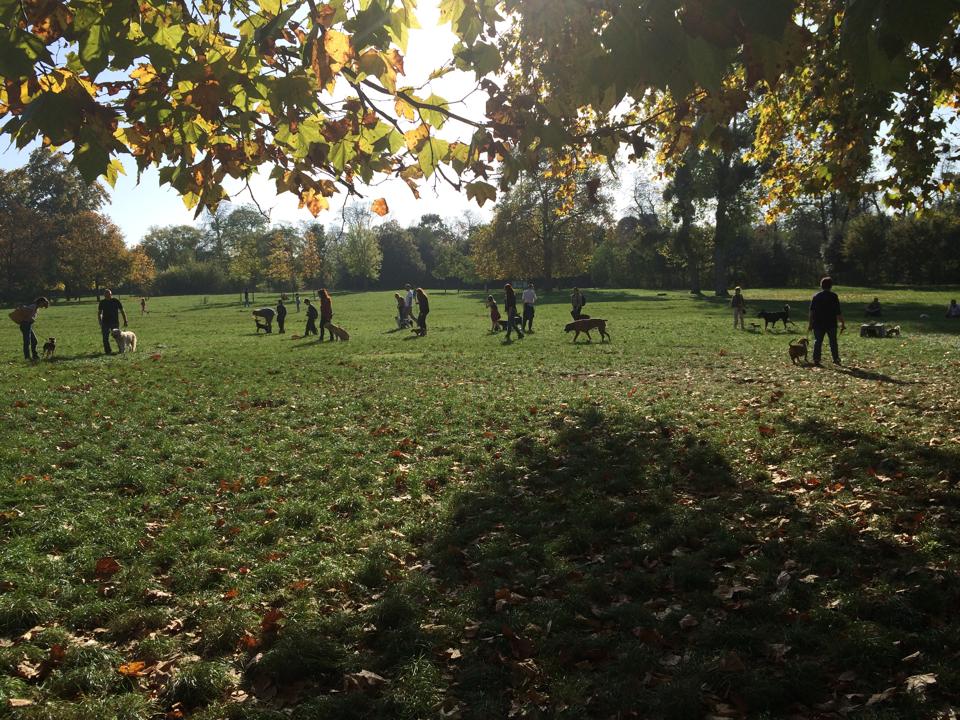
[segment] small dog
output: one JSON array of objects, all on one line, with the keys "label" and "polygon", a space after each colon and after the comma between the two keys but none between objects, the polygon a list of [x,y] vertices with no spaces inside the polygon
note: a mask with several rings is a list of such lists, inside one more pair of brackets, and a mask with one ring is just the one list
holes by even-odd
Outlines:
[{"label": "small dog", "polygon": [[256,317],[255,316],[256,333],[259,333],[262,329],[265,333],[272,334],[272,329],[271,325],[267,324]]},{"label": "small dog", "polygon": [[341,341],[348,341],[350,337],[349,333],[344,329],[328,321],[324,326],[328,330],[329,330],[332,336]]},{"label": "small dog", "polygon": [[48,359],[53,357],[56,347],[56,337],[50,337],[43,346],[43,356]]},{"label": "small dog", "polygon": [[808,361],[808,340],[805,338],[801,338],[791,342],[788,347],[789,356],[793,364],[798,364],[798,360],[802,357],[805,365]]},{"label": "small dog", "polygon": [[123,331],[119,328],[113,328],[111,333],[116,341],[120,353],[128,352],[135,352],[137,348],[137,337],[135,333],[131,331]]},{"label": "small dog", "polygon": [[612,340],[606,330],[606,320],[594,318],[585,319],[581,318],[566,325],[564,331],[568,333],[574,330],[575,334],[573,340],[575,343],[581,332],[587,335],[588,340],[592,342],[592,338],[589,331],[595,329],[600,332],[602,342],[604,337],[608,340]]},{"label": "small dog", "polygon": [[886,337],[894,337],[894,336],[899,338],[901,333],[901,328],[898,324],[886,330]]},{"label": "small dog", "polygon": [[788,322],[793,324],[789,317],[790,307],[785,304],[782,311],[773,312],[764,310],[761,310],[757,315],[758,318],[763,318],[764,322],[764,332],[772,324],[774,327],[778,321],[782,321],[785,330]]}]

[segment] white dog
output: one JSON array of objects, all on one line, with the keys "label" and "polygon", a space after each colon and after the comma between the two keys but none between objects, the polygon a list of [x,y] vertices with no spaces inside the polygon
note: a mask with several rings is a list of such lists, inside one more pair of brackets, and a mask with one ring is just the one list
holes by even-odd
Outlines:
[{"label": "white dog", "polygon": [[135,352],[137,348],[137,337],[135,333],[131,331],[123,331],[118,328],[113,328],[112,334],[118,345],[119,351],[121,353],[128,351]]}]

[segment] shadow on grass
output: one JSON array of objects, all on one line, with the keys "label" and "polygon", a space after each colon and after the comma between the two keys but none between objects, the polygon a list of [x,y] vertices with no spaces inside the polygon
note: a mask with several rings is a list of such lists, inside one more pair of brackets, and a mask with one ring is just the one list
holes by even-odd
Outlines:
[{"label": "shadow on grass", "polygon": [[[643,291],[629,292],[610,290],[602,290],[590,291],[583,291],[587,301],[587,307],[597,304],[613,302],[659,302],[679,299],[666,296],[658,296],[656,291]],[[556,305],[570,305],[570,292],[544,292],[538,291],[537,306]],[[461,296],[485,303],[488,295],[492,294],[500,305],[503,301],[503,290],[500,286],[491,293],[485,293],[481,291],[463,291]],[[518,304],[522,288],[517,288]]]},{"label": "shadow on grass", "polygon": [[100,352],[79,353],[70,355],[55,355],[51,358],[43,362],[52,362],[56,363],[61,362],[68,362],[82,360],[86,360],[101,357],[107,357],[106,353]]},{"label": "shadow on grass", "polygon": [[[834,498],[819,492],[814,513],[803,501],[811,493],[801,486],[779,489],[758,471],[752,478],[739,476],[728,459],[729,450],[705,434],[690,431],[681,418],[636,416],[589,407],[556,420],[552,435],[519,434],[510,456],[461,493],[429,552],[442,593],[461,602],[469,633],[455,679],[466,718],[505,717],[512,712],[543,717],[637,717],[638,706],[650,717],[697,718],[725,704],[751,716],[765,712],[779,716],[817,706],[838,708],[837,691],[875,693],[902,681],[902,658],[918,650],[924,655],[923,668],[941,668],[939,689],[949,697],[960,685],[948,648],[960,630],[949,609],[960,599],[960,585],[912,542],[897,542],[855,515],[830,510]],[[834,453],[863,438],[834,433],[814,422],[796,431]],[[900,442],[898,446],[930,476],[957,457]],[[920,486],[901,498],[892,522],[911,518],[929,503]],[[920,700],[902,695],[891,701],[907,713]],[[938,538],[956,552],[957,536],[946,530]],[[849,459],[851,470],[874,459],[856,454]]]},{"label": "shadow on grass", "polygon": [[877,382],[902,386],[917,384],[923,384],[915,381],[900,380],[888,375],[874,371],[848,366],[838,366],[833,369],[839,373],[847,375],[854,378]]}]

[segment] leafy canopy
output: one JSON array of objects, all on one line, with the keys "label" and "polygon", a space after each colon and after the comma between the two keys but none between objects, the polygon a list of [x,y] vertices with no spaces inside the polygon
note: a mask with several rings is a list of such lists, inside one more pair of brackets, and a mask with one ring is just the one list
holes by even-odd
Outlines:
[{"label": "leafy canopy", "polygon": [[[484,119],[460,118],[445,99],[403,85],[409,31],[417,26],[414,0],[141,0],[136,4],[91,0],[0,0],[0,130],[22,147],[38,137],[55,147],[72,143],[73,161],[88,181],[102,175],[111,183],[123,169],[118,156],[132,154],[139,169],[159,165],[162,181],[179,190],[188,205],[213,208],[224,197],[225,178],[244,180],[266,167],[279,192],[292,191],[314,214],[327,207],[332,194],[386,176],[401,178],[417,196],[419,182],[441,177],[481,204],[495,198],[494,171],[503,190],[532,168],[544,150],[612,157],[625,144],[638,156],[659,145],[666,160],[680,156],[690,143],[721,145],[732,117],[748,111],[759,117],[754,152],[767,170],[768,203],[785,206],[798,194],[836,187],[855,194],[868,179],[873,149],[879,145],[895,172],[879,182],[892,205],[922,205],[943,179],[934,170],[950,151],[949,129],[958,109],[958,0],[710,0],[440,0],[441,17],[458,38],[447,65],[475,73],[488,97]],[[467,131],[455,142],[436,135],[453,118]]]}]

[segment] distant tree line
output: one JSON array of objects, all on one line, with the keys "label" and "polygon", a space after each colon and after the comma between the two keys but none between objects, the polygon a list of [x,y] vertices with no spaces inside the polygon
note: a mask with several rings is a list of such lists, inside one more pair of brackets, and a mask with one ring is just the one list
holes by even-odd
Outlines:
[{"label": "distant tree line", "polygon": [[453,220],[429,213],[407,228],[393,220],[375,224],[375,215],[365,205],[349,204],[326,225],[313,221],[297,225],[274,223],[252,206],[223,203],[198,224],[152,227],[137,246],[127,247],[120,232],[101,212],[107,194],[99,185],[87,185],[61,156],[38,149],[23,168],[0,174],[0,294],[11,300],[43,291],[73,298],[111,285],[131,292],[170,295],[269,289],[288,292],[325,287],[339,289],[388,289],[410,284],[444,288],[479,287],[508,280],[533,279],[548,288],[560,283],[589,286],[666,288],[723,294],[734,285],[759,287],[812,286],[826,272],[851,285],[960,283],[960,204],[949,192],[922,215],[891,216],[872,198],[847,199],[830,190],[793,199],[790,211],[772,218],[761,216],[757,170],[744,152],[750,127],[730,126],[728,145],[714,150],[688,149],[661,186],[638,180],[629,190],[629,210],[615,217],[613,189],[617,186],[608,169],[598,164],[545,157],[536,172],[525,175],[501,197],[489,223],[469,213]]}]

